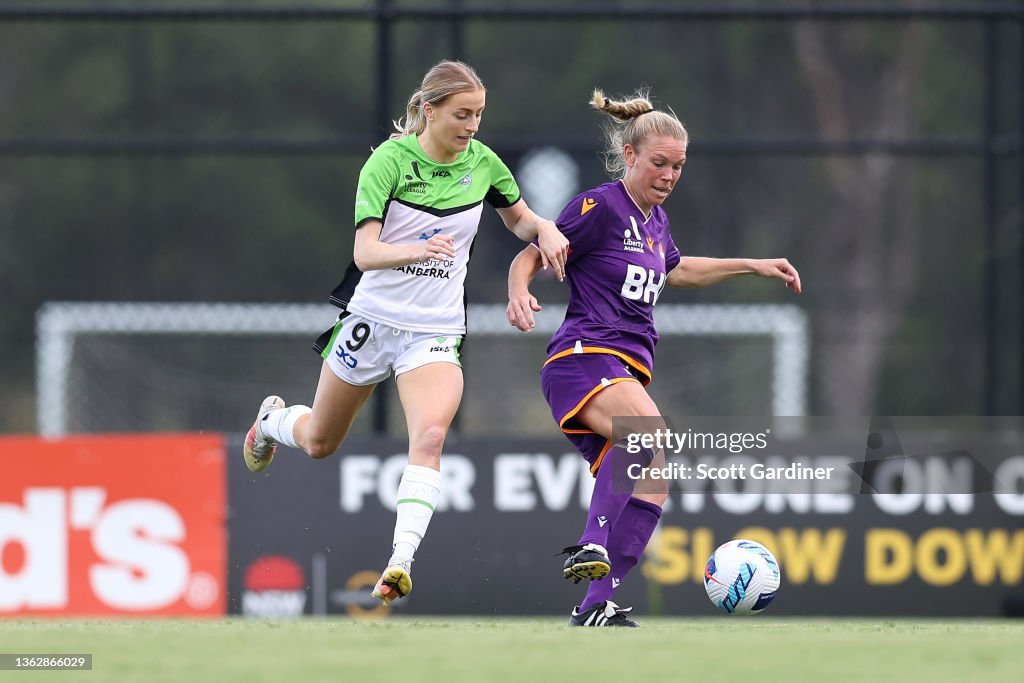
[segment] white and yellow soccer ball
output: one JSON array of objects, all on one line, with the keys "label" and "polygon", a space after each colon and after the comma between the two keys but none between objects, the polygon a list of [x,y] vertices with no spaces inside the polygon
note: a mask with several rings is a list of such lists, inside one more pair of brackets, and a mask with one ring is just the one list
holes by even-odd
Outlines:
[{"label": "white and yellow soccer ball", "polygon": [[757,614],[766,608],[775,597],[780,586],[781,576],[779,565],[770,551],[761,544],[748,540],[738,539],[727,542],[716,549],[706,564],[704,582],[707,595],[713,604],[726,613],[740,615]]}]

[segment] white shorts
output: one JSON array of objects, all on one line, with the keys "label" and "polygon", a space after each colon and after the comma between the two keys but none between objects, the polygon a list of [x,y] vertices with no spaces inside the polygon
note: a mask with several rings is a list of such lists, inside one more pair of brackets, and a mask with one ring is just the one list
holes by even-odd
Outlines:
[{"label": "white shorts", "polygon": [[330,337],[330,341],[323,348],[321,355],[337,377],[350,384],[360,386],[379,383],[389,377],[393,371],[396,376],[431,363],[446,362],[461,367],[459,351],[463,337],[458,335],[441,335],[403,330],[368,320],[357,314],[345,311],[339,318]]}]

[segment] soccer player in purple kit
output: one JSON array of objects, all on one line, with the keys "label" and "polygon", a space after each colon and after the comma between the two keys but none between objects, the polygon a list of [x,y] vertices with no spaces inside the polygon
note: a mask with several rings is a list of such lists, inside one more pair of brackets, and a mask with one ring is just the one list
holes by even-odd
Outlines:
[{"label": "soccer player in purple kit", "polygon": [[[686,159],[688,133],[674,114],[655,110],[645,92],[623,101],[607,99],[602,91],[594,90],[591,105],[612,118],[607,130],[606,169],[617,180],[581,193],[564,208],[555,223],[571,244],[565,272],[570,292],[565,320],[548,345],[548,357],[540,374],[543,393],[560,428],[588,462],[596,479],[584,532],[576,544],[565,549],[564,577],[573,580],[592,579],[585,599],[570,615],[569,626],[638,626],[627,615],[632,609],[620,607],[610,599],[632,568],[638,563],[658,522],[667,493],[667,484],[635,489],[623,475],[629,463],[649,464],[662,454],[649,451],[633,454],[627,451],[624,429],[647,432],[664,426],[659,410],[644,388],[653,378],[654,351],[658,338],[653,319],[653,308],[664,286],[703,287],[746,274],[779,279],[794,292],[801,293],[800,274],[786,259],[724,259],[681,256],[672,238],[667,217],[661,206],[675,187]],[[513,260],[509,274],[508,321],[526,333],[535,327],[533,313],[541,308],[527,286],[542,264],[541,253],[531,244]]]}]

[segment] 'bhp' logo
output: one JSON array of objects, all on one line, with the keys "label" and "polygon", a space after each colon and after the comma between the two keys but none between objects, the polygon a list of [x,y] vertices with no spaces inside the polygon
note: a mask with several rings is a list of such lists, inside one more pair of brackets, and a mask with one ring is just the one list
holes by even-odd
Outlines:
[{"label": "'bhp' logo", "polygon": [[[206,509],[210,494],[199,476],[191,481],[191,489],[141,473],[143,469],[161,471],[146,461],[154,449],[133,449],[135,466],[118,457],[117,439],[79,439],[76,448],[65,448],[65,453],[20,453],[17,475],[0,484],[0,613],[132,614],[223,614],[224,608],[223,480],[215,477],[222,490],[212,496],[220,511]],[[38,442],[40,450],[48,451],[66,442]],[[11,492],[12,480],[33,483]],[[88,485],[68,485],[68,479],[76,479]],[[83,458],[82,441],[92,446]],[[171,437],[153,437],[167,443]]]}]

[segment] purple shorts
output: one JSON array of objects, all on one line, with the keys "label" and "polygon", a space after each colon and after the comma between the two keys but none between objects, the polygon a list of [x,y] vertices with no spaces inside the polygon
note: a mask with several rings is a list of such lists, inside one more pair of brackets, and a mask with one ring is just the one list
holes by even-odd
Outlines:
[{"label": "purple shorts", "polygon": [[600,353],[569,354],[547,363],[541,370],[541,387],[555,420],[564,433],[591,466],[591,471],[596,472],[601,460],[611,444],[606,438],[593,432],[575,420],[575,416],[591,398],[606,387],[622,381],[640,381],[623,361],[613,355]]}]

